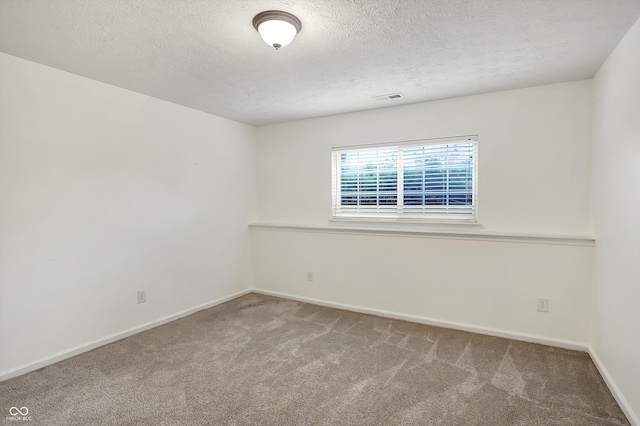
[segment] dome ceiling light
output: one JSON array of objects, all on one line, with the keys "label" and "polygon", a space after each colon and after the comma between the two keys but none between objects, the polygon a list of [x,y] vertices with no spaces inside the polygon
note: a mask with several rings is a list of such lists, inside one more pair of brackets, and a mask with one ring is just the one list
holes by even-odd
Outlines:
[{"label": "dome ceiling light", "polygon": [[278,50],[282,47],[287,46],[301,29],[301,23],[299,19],[292,14],[282,11],[271,10],[260,13],[253,18],[253,25],[267,44]]}]

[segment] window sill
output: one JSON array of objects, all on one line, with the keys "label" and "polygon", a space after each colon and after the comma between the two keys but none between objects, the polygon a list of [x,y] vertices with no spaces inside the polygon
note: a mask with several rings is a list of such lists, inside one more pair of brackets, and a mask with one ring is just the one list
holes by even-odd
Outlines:
[{"label": "window sill", "polygon": [[358,226],[362,225],[387,226],[394,228],[404,226],[414,228],[420,227],[421,228],[431,227],[439,229],[462,227],[465,229],[482,229],[484,226],[476,221],[466,220],[443,219],[439,220],[435,219],[391,219],[359,218],[353,218],[333,218],[328,220],[331,225],[350,226],[354,225]]},{"label": "window sill", "polygon": [[[380,227],[344,226],[310,226],[287,224],[272,224],[257,223],[248,225],[251,230],[281,231],[315,233],[387,236],[465,240],[489,241],[519,243],[577,246],[595,246],[595,238],[587,236],[553,235],[535,234],[493,233],[477,231],[472,227],[481,228],[480,224],[471,224],[465,225],[467,232],[456,230],[451,227],[440,228],[436,230],[422,227],[403,228],[390,226]],[[335,221],[342,225],[342,221]]]}]

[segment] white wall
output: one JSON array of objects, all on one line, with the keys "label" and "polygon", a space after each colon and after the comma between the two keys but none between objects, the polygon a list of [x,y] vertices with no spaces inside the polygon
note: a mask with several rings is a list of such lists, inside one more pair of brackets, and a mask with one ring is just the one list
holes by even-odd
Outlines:
[{"label": "white wall", "polygon": [[596,255],[597,269],[594,294],[594,314],[592,338],[592,346],[633,413],[626,413],[640,426],[640,309],[638,305],[640,297],[640,156],[640,53],[640,20],[630,30],[596,75],[594,87],[594,207],[596,219],[597,241]]},{"label": "white wall", "polygon": [[[585,346],[588,338],[588,312],[590,300],[591,264],[593,247],[518,242],[500,242],[477,239],[463,239],[369,235],[265,229],[254,229],[252,233],[254,268],[254,285],[261,290],[319,301],[342,304],[352,308],[383,311],[430,323],[448,325],[491,334],[495,331],[509,332],[511,337],[581,348]],[[551,299],[549,314],[537,312],[536,301],[539,296]],[[313,272],[313,283],[306,280],[308,271]]]},{"label": "white wall", "polygon": [[330,150],[332,146],[353,145],[472,134],[479,134],[479,193],[478,198],[479,220],[486,231],[497,232],[561,234],[591,234],[590,196],[591,80],[573,82],[360,112],[262,127],[258,129],[258,216],[260,221],[271,223],[295,223],[307,225],[326,225],[331,213],[331,175]]},{"label": "white wall", "polygon": [[[591,81],[575,82],[355,113],[262,127],[258,129],[258,222],[329,228],[331,175],[330,152],[331,146],[475,134],[479,134],[479,219],[484,233],[592,235],[590,196]],[[327,302],[391,312],[521,335],[585,346],[589,336],[589,310],[592,280],[593,245],[535,244],[525,239],[513,242],[477,240],[437,239],[432,237],[335,234],[330,231],[255,228],[252,232],[254,285],[259,289]],[[551,298],[549,314],[536,312],[537,297]],[[308,270],[318,278],[311,285],[305,281]],[[477,228],[453,228],[474,233]]]},{"label": "white wall", "polygon": [[[4,375],[109,336],[239,292],[250,287],[249,235],[246,224],[252,220],[255,207],[255,128],[9,56],[0,53],[0,235],[0,375]],[[136,290],[147,290],[147,303],[136,305]]]}]

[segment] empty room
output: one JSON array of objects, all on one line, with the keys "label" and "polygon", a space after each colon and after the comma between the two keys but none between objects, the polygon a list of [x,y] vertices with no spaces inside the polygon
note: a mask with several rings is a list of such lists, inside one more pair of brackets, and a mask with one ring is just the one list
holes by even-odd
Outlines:
[{"label": "empty room", "polygon": [[0,0],[0,424],[66,425],[640,425],[640,19],[640,0],[125,0]]}]

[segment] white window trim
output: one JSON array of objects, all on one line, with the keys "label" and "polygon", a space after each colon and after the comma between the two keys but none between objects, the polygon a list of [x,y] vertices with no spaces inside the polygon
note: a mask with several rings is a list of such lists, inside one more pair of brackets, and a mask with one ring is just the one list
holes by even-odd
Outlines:
[{"label": "white window trim", "polygon": [[[478,188],[478,135],[464,135],[452,137],[412,140],[399,142],[343,146],[332,147],[332,189],[331,222],[337,222],[402,223],[449,224],[478,225],[478,204],[477,200]],[[380,206],[356,206],[352,208],[345,206],[340,207],[341,214],[336,214],[336,205],[341,199],[341,189],[340,174],[337,156],[343,152],[380,148],[398,149],[400,151],[403,147],[416,146],[440,145],[471,140],[473,144],[472,192],[473,201],[471,217],[456,217],[446,212],[458,209],[470,210],[465,206],[435,206],[431,208],[423,206],[416,207],[415,210],[444,210],[446,213],[438,214],[419,213],[412,215],[405,212],[411,210],[410,206],[396,206],[397,212],[380,212]],[[398,200],[404,200],[404,185],[399,183],[404,181],[403,155],[398,155],[397,176],[397,194]],[[353,214],[349,215],[350,210]]]}]

